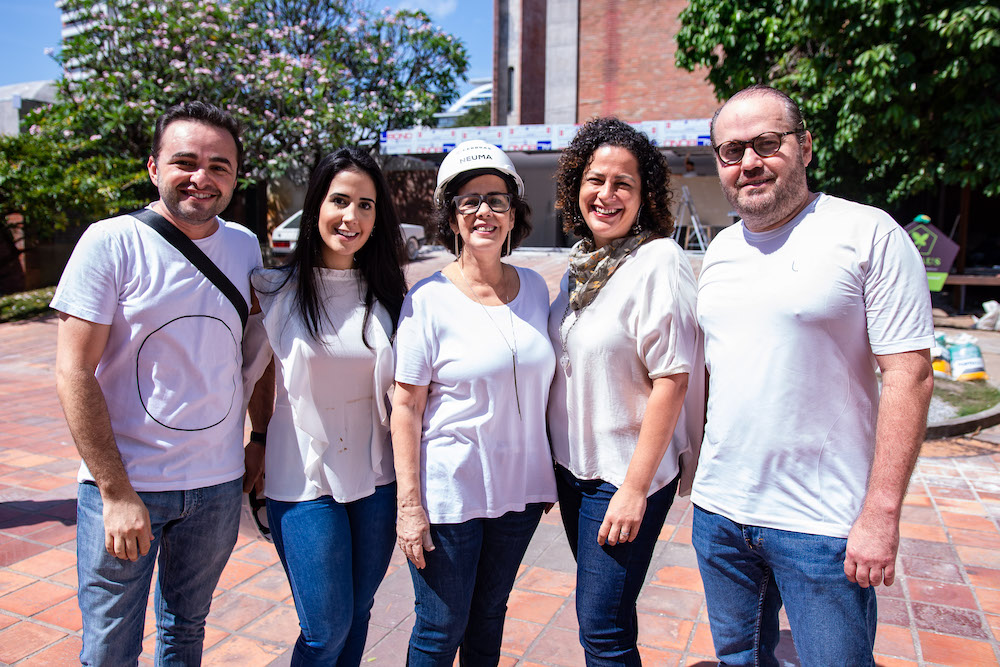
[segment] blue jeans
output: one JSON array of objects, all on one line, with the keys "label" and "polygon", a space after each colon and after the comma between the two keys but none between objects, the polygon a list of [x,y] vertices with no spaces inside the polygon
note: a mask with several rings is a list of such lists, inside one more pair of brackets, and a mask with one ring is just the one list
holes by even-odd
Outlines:
[{"label": "blue jeans", "polygon": [[159,566],[154,602],[157,623],[156,664],[186,666],[201,664],[205,622],[216,586],[237,539],[241,496],[241,479],[218,485],[185,491],[142,492],[138,494],[149,512],[154,539],[147,554],[134,561],[118,559],[106,552],[102,500],[96,485],[83,483],[78,488],[77,563],[79,583],[78,599],[83,621],[83,646],[80,657],[82,665],[135,665],[140,654],[145,613],[154,564]]},{"label": "blue jeans", "polygon": [[846,548],[846,539],[737,524],[724,516],[705,511],[695,505],[692,537],[704,585],[713,640],[721,664],[773,667],[778,665],[774,652],[779,640],[778,612],[784,602],[799,660],[804,667],[832,665],[874,665],[873,652],[877,618],[875,588],[862,588],[846,578],[843,567]]},{"label": "blue jeans", "polygon": [[511,511],[498,518],[475,519],[458,524],[432,524],[429,531],[436,549],[425,553],[426,568],[419,570],[409,562],[414,587],[416,619],[410,639],[407,660],[408,667],[451,667],[458,647],[461,665],[469,666],[498,665],[507,602],[521,561],[542,514],[544,503],[533,503],[521,511]]},{"label": "blue jeans", "polygon": [[374,596],[386,572],[395,542],[396,483],[377,487],[372,495],[347,503],[340,503],[328,496],[301,502],[267,501],[268,518],[277,551],[290,583],[301,630],[291,655],[291,665],[358,666],[362,658]]},{"label": "blue jeans", "polygon": [[556,477],[560,511],[571,549],[577,561],[576,607],[580,630],[580,640],[586,654],[586,664],[590,667],[617,665],[641,665],[637,644],[638,632],[636,602],[645,578],[659,534],[674,497],[679,477],[647,498],[647,506],[636,538],[632,542],[598,545],[598,532],[617,487],[602,480],[580,480],[566,469],[556,465]]}]

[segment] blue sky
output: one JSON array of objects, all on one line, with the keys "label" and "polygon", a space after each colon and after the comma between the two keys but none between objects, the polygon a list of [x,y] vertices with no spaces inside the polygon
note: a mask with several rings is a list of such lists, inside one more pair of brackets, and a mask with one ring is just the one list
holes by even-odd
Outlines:
[{"label": "blue sky", "polygon": [[[0,85],[56,78],[60,76],[60,69],[45,52],[45,48],[58,48],[60,41],[60,14],[52,0],[0,0]],[[372,7],[389,6],[395,8],[421,8],[430,15],[434,23],[459,38],[465,43],[470,59],[469,78],[490,77],[492,72],[492,36],[493,0],[462,0],[460,8],[458,0],[373,0]],[[468,87],[463,85],[459,88],[463,91]]]}]

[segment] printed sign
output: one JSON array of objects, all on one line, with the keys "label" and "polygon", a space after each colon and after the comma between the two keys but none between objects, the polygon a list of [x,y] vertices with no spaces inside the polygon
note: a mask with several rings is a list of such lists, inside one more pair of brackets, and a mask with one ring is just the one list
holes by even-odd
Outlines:
[{"label": "printed sign", "polygon": [[929,223],[915,221],[904,227],[920,254],[927,272],[929,287],[931,291],[941,291],[959,249],[959,246],[935,226]]}]

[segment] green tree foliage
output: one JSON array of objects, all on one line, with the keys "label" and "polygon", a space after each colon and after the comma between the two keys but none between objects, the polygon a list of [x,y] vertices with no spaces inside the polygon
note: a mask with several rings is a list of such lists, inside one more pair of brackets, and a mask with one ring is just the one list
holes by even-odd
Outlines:
[{"label": "green tree foliage", "polygon": [[468,109],[455,119],[455,127],[476,127],[489,126],[491,123],[491,103],[485,102]]},{"label": "green tree foliage", "polygon": [[891,202],[942,184],[980,189],[988,196],[1000,195],[1000,164],[983,149],[1000,143],[1000,8],[993,1],[973,0],[823,0],[763,0],[751,4],[737,0],[693,0],[681,15],[683,26],[678,35],[677,65],[685,68],[708,67],[708,78],[721,100],[753,83],[767,83],[789,93],[801,106],[814,139],[815,163],[810,169],[816,188],[877,203]]},{"label": "green tree foliage", "polygon": [[468,64],[464,45],[434,26],[423,11],[369,12],[362,0],[105,0],[66,0],[62,10],[74,13],[87,28],[65,40],[60,57],[67,74],[59,83],[59,102],[34,114],[28,134],[12,139],[0,139],[0,214],[20,211],[31,229],[65,225],[70,219],[89,220],[132,207],[148,194],[145,170],[154,120],[169,105],[199,98],[230,110],[243,124],[246,153],[242,177],[244,182],[268,182],[284,176],[302,184],[320,157],[339,145],[378,144],[380,131],[433,122],[433,114],[454,98]]}]

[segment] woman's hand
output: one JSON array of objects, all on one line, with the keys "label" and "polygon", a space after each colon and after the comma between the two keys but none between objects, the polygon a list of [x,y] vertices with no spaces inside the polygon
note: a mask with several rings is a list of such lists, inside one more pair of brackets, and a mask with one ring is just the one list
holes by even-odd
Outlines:
[{"label": "woman's hand", "polygon": [[630,542],[636,539],[646,508],[646,495],[641,491],[633,489],[623,484],[614,494],[611,499],[603,521],[598,534],[598,544],[602,546],[606,543],[613,546],[620,543]]},{"label": "woman's hand", "polygon": [[435,547],[430,536],[430,526],[426,513],[422,507],[418,506],[400,507],[397,513],[397,542],[401,550],[408,560],[414,564],[418,569],[423,569],[426,564],[424,557],[424,551],[433,551]]}]

